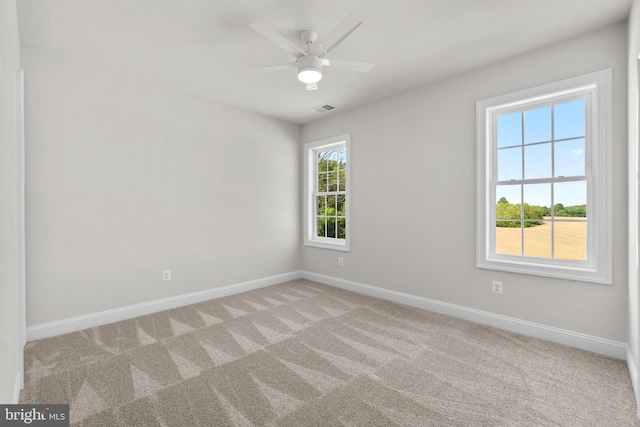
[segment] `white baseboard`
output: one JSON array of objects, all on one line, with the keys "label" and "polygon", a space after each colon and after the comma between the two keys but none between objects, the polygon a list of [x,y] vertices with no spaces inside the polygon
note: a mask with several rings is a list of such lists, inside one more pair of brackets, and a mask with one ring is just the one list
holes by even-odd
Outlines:
[{"label": "white baseboard", "polygon": [[304,271],[301,276],[306,279],[379,298],[448,315],[486,325],[558,343],[624,360],[627,356],[627,344],[545,325],[443,302],[363,284],[320,274]]},{"label": "white baseboard", "polygon": [[66,319],[26,327],[27,341],[31,341],[55,336],[124,320],[165,310],[205,301],[265,287],[284,282],[301,278],[303,274],[299,271],[286,273],[211,289],[148,302]]},{"label": "white baseboard", "polygon": [[[461,306],[359,283],[329,276],[305,271],[295,271],[287,273],[159,300],[129,306],[27,327],[27,341],[41,339],[124,320],[165,310],[214,299],[269,286],[291,280],[302,278],[387,300],[424,309],[483,324],[559,343],[613,357],[633,362],[628,353],[627,344],[584,334]],[[630,369],[635,369],[635,365],[629,364]],[[637,386],[632,375],[635,391]]]},{"label": "white baseboard", "polygon": [[636,401],[637,405],[637,417],[640,418],[640,397],[638,393],[637,372],[636,366],[631,350],[627,345],[626,356],[626,360],[630,377],[631,379],[632,387]]},{"label": "white baseboard", "polygon": [[17,371],[14,383],[13,398],[13,404],[18,404],[19,402],[20,397],[20,393],[23,387],[23,379],[21,371]]}]

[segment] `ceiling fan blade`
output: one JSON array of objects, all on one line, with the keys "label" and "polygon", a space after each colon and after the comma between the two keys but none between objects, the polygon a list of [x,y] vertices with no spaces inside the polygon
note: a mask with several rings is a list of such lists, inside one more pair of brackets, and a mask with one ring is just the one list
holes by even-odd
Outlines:
[{"label": "ceiling fan blade", "polygon": [[324,38],[320,43],[323,49],[323,52],[321,56],[325,56],[329,53],[347,37],[361,25],[362,21],[357,19],[351,15],[348,15],[345,19]]},{"label": "ceiling fan blade", "polygon": [[301,55],[305,55],[305,52],[286,38],[263,21],[256,21],[249,25],[253,29],[267,39],[285,51],[297,58]]},{"label": "ceiling fan blade", "polygon": [[308,83],[304,85],[307,91],[317,90],[318,88],[318,84],[316,83]]},{"label": "ceiling fan blade", "polygon": [[322,66],[327,66],[339,70],[355,71],[364,72],[369,72],[373,68],[375,64],[371,63],[351,61],[338,60],[322,58]]},{"label": "ceiling fan blade", "polygon": [[283,64],[280,64],[264,67],[248,70],[255,73],[264,73],[268,72],[279,71],[292,68],[296,68],[296,63],[287,63]]}]

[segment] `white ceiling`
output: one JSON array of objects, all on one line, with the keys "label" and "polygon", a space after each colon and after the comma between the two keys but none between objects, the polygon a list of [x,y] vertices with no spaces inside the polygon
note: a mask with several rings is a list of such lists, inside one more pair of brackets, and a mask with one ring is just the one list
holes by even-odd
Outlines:
[{"label": "white ceiling", "polygon": [[[49,49],[75,60],[88,61],[109,70],[126,71],[131,77],[155,82],[220,102],[295,123],[302,124],[336,113],[321,115],[312,111],[313,107],[327,103],[337,106],[337,112],[364,104],[455,74],[606,25],[626,20],[632,0],[245,0],[17,0],[21,45]],[[326,69],[318,91],[306,92],[292,70],[263,74],[250,73],[250,69],[291,61],[290,56],[249,28],[251,22],[261,19],[292,40],[298,42],[300,30],[315,29],[322,38],[350,13],[365,22],[328,56],[339,59],[373,62],[377,65],[367,74]]]}]

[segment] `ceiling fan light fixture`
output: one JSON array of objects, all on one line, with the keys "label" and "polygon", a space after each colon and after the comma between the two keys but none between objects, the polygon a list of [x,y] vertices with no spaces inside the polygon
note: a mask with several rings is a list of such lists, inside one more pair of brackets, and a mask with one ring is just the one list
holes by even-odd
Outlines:
[{"label": "ceiling fan light fixture", "polygon": [[298,80],[306,84],[311,84],[319,82],[322,78],[322,60],[318,56],[312,55],[306,55],[298,58],[297,62],[298,68]]},{"label": "ceiling fan light fixture", "polygon": [[319,82],[322,78],[322,74],[320,70],[314,67],[306,67],[298,70],[298,80],[306,84],[310,84]]}]

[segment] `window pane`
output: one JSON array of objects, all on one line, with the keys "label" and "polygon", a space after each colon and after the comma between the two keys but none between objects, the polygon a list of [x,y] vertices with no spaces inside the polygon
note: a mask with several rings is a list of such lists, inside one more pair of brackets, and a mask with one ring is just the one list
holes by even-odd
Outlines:
[{"label": "window pane", "polygon": [[338,218],[337,222],[338,234],[338,238],[341,239],[345,239],[346,237],[346,219],[344,218]]},{"label": "window pane", "polygon": [[317,214],[318,216],[322,216],[326,215],[326,196],[317,196],[316,198]]},{"label": "window pane", "polygon": [[552,176],[551,147],[550,143],[526,146],[525,147],[525,169],[524,174],[526,179],[547,178]]},{"label": "window pane", "polygon": [[496,221],[496,253],[516,255],[522,255],[522,234],[521,227],[519,222],[506,221]]},{"label": "window pane", "polygon": [[318,164],[318,172],[326,172],[328,169],[328,163],[327,159],[328,153],[326,152],[320,152],[319,151],[317,160]]},{"label": "window pane", "polygon": [[317,233],[316,235],[320,237],[326,237],[326,218],[324,217],[318,217],[317,220]]},{"label": "window pane", "polygon": [[497,166],[498,170],[498,180],[501,181],[516,179],[518,180],[522,179],[522,147],[515,147],[517,148],[498,149],[498,162]]},{"label": "window pane", "polygon": [[561,139],[579,137],[585,136],[585,103],[584,99],[556,105],[554,107],[554,139]]},{"label": "window pane", "polygon": [[555,258],[584,261],[587,261],[587,223],[586,218],[571,218],[571,222],[568,218],[557,218],[554,224],[554,228]]},{"label": "window pane", "polygon": [[521,185],[498,185],[496,188],[496,219],[521,219]]},{"label": "window pane", "polygon": [[318,192],[326,192],[327,190],[327,173],[325,172],[323,173],[319,173],[318,176]]},{"label": "window pane", "polygon": [[335,216],[336,214],[336,196],[334,195],[329,195],[331,196],[327,196],[327,203],[326,214],[329,216]]},{"label": "window pane", "polygon": [[498,116],[497,121],[497,146],[502,147],[518,145],[522,145],[522,115],[520,111],[516,113]]},{"label": "window pane", "polygon": [[327,224],[326,229],[326,237],[333,238],[337,236],[336,230],[337,222],[335,217],[327,217],[326,220]]},{"label": "window pane", "polygon": [[346,216],[345,211],[346,213],[345,195],[338,195],[337,198],[337,210],[336,214],[339,216]]},{"label": "window pane", "polygon": [[551,196],[551,184],[547,183],[540,184],[527,184],[523,186],[525,210],[525,219],[540,220],[544,217],[550,216]]},{"label": "window pane", "polygon": [[557,142],[554,149],[555,161],[555,177],[581,176],[585,175],[585,139],[576,139],[578,140],[573,140]]},{"label": "window pane", "polygon": [[328,172],[328,187],[327,187],[329,192],[334,192],[338,191],[338,171]]},{"label": "window pane", "polygon": [[551,140],[551,106],[525,111],[524,116],[524,124],[525,128],[524,132],[525,138],[525,144],[547,141]]},{"label": "window pane", "polygon": [[332,171],[337,170],[338,168],[338,161],[339,155],[337,151],[332,151],[327,153],[327,170]]},{"label": "window pane", "polygon": [[524,236],[524,256],[551,258],[552,256],[551,229],[551,222],[533,221],[525,221]]},{"label": "window pane", "polygon": [[338,190],[336,191],[346,191],[346,170],[339,170],[338,173]]},{"label": "window pane", "polygon": [[554,184],[554,215],[557,217],[570,217],[585,218],[587,215],[587,185],[586,181],[578,181],[572,182],[558,183]]},{"label": "window pane", "polygon": [[544,183],[542,184],[528,184],[523,186],[524,200],[524,213],[527,220],[524,224],[524,256],[530,256],[552,258],[551,227],[550,221],[543,220],[550,215],[551,195],[551,183]]},{"label": "window pane", "polygon": [[586,261],[587,241],[587,224],[586,220],[587,212],[587,185],[586,181],[576,181],[578,182],[556,183],[554,186],[554,198],[555,202],[554,209],[555,213],[554,232],[555,258]]},{"label": "window pane", "polygon": [[345,170],[346,168],[346,150],[347,149],[343,148],[341,149],[336,151],[336,159],[338,163],[338,169]]}]

